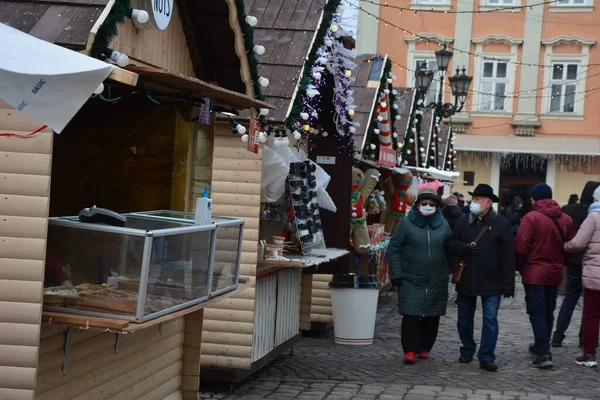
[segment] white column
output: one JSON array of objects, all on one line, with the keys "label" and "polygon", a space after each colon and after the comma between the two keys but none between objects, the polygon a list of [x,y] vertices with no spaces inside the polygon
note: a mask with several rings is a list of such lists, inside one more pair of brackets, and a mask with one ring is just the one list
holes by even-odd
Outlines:
[{"label": "white column", "polygon": [[[472,35],[473,13],[456,13],[454,47],[461,50],[470,51]],[[466,53],[461,53],[454,50],[452,65],[452,70],[448,70],[448,77],[454,75],[456,68],[464,66],[467,68],[467,73],[469,76],[470,66],[470,55]],[[468,111],[465,104],[465,108],[459,113],[451,117],[450,121],[455,130],[460,133],[464,132],[466,125],[471,123]],[[473,11],[475,0],[462,0],[456,2],[456,11]]]},{"label": "white column", "polygon": [[[358,31],[356,37],[356,50],[364,54],[378,54],[378,26],[379,24],[378,19],[380,12],[380,5],[372,2],[362,1],[358,0],[358,6],[363,8],[367,12],[358,11]],[[370,16],[369,14],[376,16],[374,17]]]},{"label": "white column", "polygon": [[556,194],[555,188],[556,180],[556,171],[557,163],[555,157],[550,157],[547,161],[547,163],[546,184],[549,185],[552,189],[554,194]]},{"label": "white column", "polygon": [[[529,8],[525,8],[525,26],[523,36],[524,39],[522,51],[521,62],[527,64],[540,64],[540,58],[542,31],[544,12],[544,7],[534,6]],[[537,98],[533,96],[518,99],[518,109],[517,113],[514,117],[512,124],[517,127],[517,135],[532,136],[534,128],[540,125],[539,119],[537,115]],[[538,86],[538,79],[539,67],[535,66],[520,65],[520,79],[519,86],[517,90],[522,92],[529,90],[534,91]],[[539,0],[526,0],[528,6],[538,4]]]},{"label": "white column", "polygon": [[[491,174],[490,179],[490,183],[489,183],[493,190],[494,194],[499,196],[500,188],[500,184],[501,162],[501,157],[493,157],[492,162]],[[498,203],[494,203],[493,206],[494,210],[498,211]]]}]

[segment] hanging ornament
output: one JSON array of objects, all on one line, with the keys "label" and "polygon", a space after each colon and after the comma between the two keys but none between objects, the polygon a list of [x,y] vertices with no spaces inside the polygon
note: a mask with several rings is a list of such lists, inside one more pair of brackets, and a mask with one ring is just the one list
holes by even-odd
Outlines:
[{"label": "hanging ornament", "polygon": [[420,149],[421,152],[424,152],[425,150],[422,146]]},{"label": "hanging ornament", "polygon": [[293,136],[295,140],[300,140],[302,136],[301,133],[296,130],[293,132]]},{"label": "hanging ornament", "polygon": [[329,39],[327,39],[327,41],[326,39],[324,43],[325,45],[325,46],[329,47],[333,46],[333,41]]},{"label": "hanging ornament", "polygon": [[320,80],[322,78],[322,74],[319,72],[314,72],[312,75],[312,77],[316,80]]},{"label": "hanging ornament", "polygon": [[403,143],[398,143],[398,148],[403,148]]},{"label": "hanging ornament", "polygon": [[355,110],[351,109],[347,111],[347,112],[349,116],[353,116],[355,112],[353,111]]},{"label": "hanging ornament", "polygon": [[354,126],[350,126],[349,128],[349,132],[353,134],[356,132],[356,128]]},{"label": "hanging ornament", "polygon": [[344,73],[345,76],[347,77],[351,77],[352,73],[351,70],[346,70]]},{"label": "hanging ornament", "polygon": [[375,150],[376,149],[376,145],[374,144],[370,144],[370,149]]},{"label": "hanging ornament", "polygon": [[300,115],[300,117],[304,120],[308,120],[309,118],[309,114],[305,112],[301,112]]},{"label": "hanging ornament", "polygon": [[335,33],[336,32],[338,32],[339,28],[337,25],[333,25],[331,28],[331,31]]},{"label": "hanging ornament", "polygon": [[377,136],[380,132],[380,130],[376,128],[373,130],[374,135],[375,133]]},{"label": "hanging ornament", "polygon": [[259,134],[259,138],[258,138],[260,143],[265,143],[267,141],[268,137],[267,133],[265,132],[260,132]]},{"label": "hanging ornament", "polygon": [[322,137],[328,137],[328,132],[326,131],[324,131],[321,133]]},{"label": "hanging ornament", "polygon": [[303,130],[308,132],[311,128],[310,125],[306,124],[303,126]]}]

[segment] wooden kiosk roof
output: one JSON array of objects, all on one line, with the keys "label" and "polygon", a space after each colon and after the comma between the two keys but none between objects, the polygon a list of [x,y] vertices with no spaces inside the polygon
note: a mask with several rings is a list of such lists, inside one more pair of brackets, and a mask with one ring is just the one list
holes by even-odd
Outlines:
[{"label": "wooden kiosk roof", "polygon": [[274,105],[277,109],[268,116],[275,121],[283,121],[286,117],[306,58],[310,51],[315,33],[321,21],[323,0],[280,0],[274,1],[244,0],[246,14],[254,16],[258,19],[258,23],[254,28],[254,43],[264,46],[266,50],[264,55],[257,57],[259,62],[258,70],[260,75],[267,77],[270,81],[270,85],[262,90],[266,101]]}]

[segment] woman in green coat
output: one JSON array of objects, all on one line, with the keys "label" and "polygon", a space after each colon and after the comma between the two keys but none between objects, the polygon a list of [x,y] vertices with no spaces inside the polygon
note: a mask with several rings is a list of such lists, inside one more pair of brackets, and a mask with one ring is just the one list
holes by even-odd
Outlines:
[{"label": "woman in green coat", "polygon": [[451,233],[448,224],[445,220],[440,209],[441,200],[436,191],[430,188],[421,188],[418,193],[417,200],[407,216],[399,224],[392,236],[388,251],[390,278],[397,289],[399,309],[399,313],[403,315],[401,331],[402,346],[405,353],[404,363],[413,364],[418,353],[421,359],[427,359],[436,339],[439,326],[440,316],[445,315],[448,298],[448,273],[444,243]]}]

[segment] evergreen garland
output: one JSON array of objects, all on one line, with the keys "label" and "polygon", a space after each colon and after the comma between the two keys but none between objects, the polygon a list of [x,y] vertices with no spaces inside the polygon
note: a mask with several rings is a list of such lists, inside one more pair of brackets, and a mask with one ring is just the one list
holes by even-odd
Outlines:
[{"label": "evergreen garland", "polygon": [[[414,154],[415,167],[420,167],[420,152],[419,150],[423,145],[421,138],[421,124],[423,116],[421,109],[422,99],[420,94],[417,89],[414,101],[407,130],[404,140],[404,144],[402,150],[402,157],[404,165],[410,164],[406,157]],[[413,143],[409,143],[411,138],[413,139]],[[411,154],[407,154],[410,149]]]},{"label": "evergreen garland", "polygon": [[439,169],[448,171],[455,172],[455,157],[454,142],[453,144],[455,134],[452,131],[452,127],[448,126],[448,134],[446,152],[443,162],[443,165],[439,165]]},{"label": "evergreen garland", "polygon": [[255,92],[255,97],[260,100],[265,100],[260,84],[257,82],[260,76],[258,70],[258,64],[259,64],[253,49],[255,44],[254,41],[254,30],[245,20],[246,17],[244,0],[236,0],[237,16],[242,30],[251,76]]},{"label": "evergreen garland", "polygon": [[305,61],[302,75],[300,78],[298,90],[295,96],[291,110],[285,121],[285,126],[293,132],[295,129],[294,121],[299,118],[302,108],[302,99],[306,94],[306,88],[312,82],[311,75],[312,67],[318,58],[317,51],[324,41],[324,38],[330,27],[334,15],[337,8],[341,2],[341,0],[330,0],[324,5],[323,12],[322,21],[319,27],[312,47]]},{"label": "evergreen garland", "polygon": [[123,23],[127,15],[127,13],[130,7],[130,0],[116,0],[107,17],[98,30],[95,36],[91,47],[89,56],[99,59],[105,59],[102,55],[105,48],[109,47],[112,40],[118,33],[118,25]]}]

